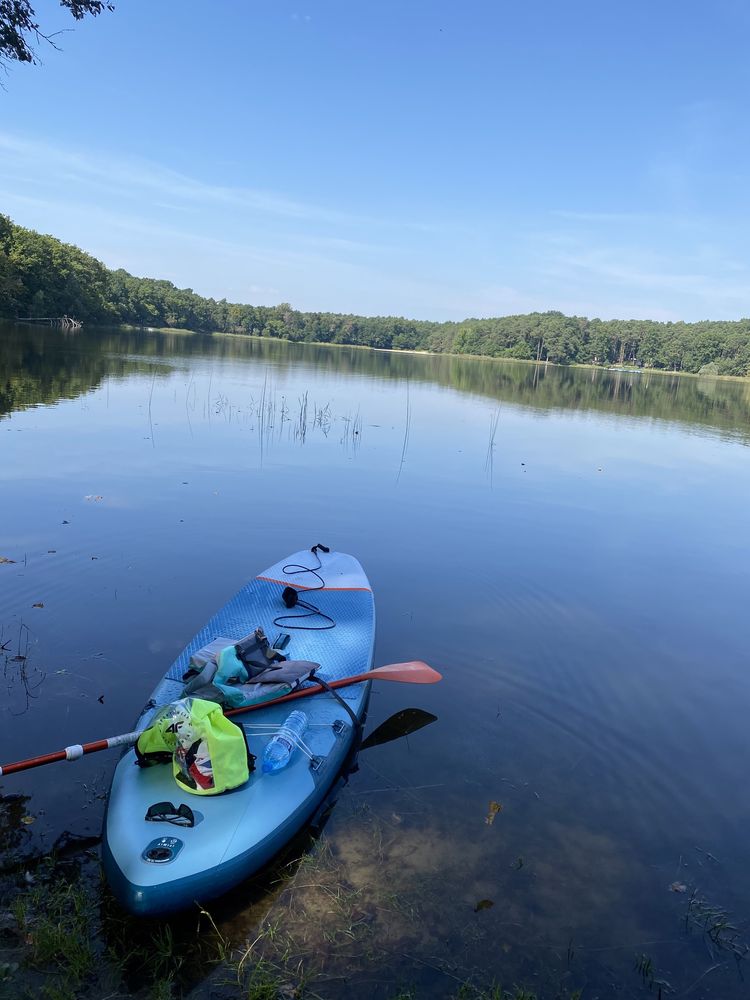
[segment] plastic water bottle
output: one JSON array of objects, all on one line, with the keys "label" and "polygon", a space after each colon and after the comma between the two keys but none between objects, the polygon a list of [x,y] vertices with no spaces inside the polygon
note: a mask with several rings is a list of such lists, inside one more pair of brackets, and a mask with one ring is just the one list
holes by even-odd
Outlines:
[{"label": "plastic water bottle", "polygon": [[267,744],[263,754],[262,769],[263,773],[274,773],[284,768],[288,763],[292,755],[307,727],[308,722],[307,717],[302,711],[294,710],[288,717],[278,731]]}]

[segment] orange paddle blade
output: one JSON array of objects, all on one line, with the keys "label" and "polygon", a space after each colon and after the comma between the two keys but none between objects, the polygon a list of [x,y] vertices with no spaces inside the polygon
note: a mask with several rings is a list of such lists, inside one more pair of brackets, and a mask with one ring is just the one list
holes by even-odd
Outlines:
[{"label": "orange paddle blade", "polygon": [[400,682],[429,684],[439,682],[443,676],[423,661],[409,661],[401,663],[390,664],[375,668],[363,677],[367,679],[376,678]]}]

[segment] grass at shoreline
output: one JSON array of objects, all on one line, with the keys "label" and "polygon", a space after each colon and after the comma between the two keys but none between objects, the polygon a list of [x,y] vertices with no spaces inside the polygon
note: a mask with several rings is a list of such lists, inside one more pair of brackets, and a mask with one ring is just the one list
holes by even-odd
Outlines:
[{"label": "grass at shoreline", "polygon": [[[22,862],[0,880],[0,894],[4,915],[0,948],[0,999],[5,1000],[234,1000],[320,1000],[347,995],[347,981],[377,983],[379,1000],[427,1000],[435,995],[432,988],[402,981],[390,971],[378,938],[395,920],[394,941],[415,944],[422,934],[421,919],[406,897],[401,901],[388,882],[372,887],[351,884],[324,838],[307,853],[275,869],[272,894],[257,901],[257,922],[232,941],[231,930],[220,929],[211,914],[197,904],[192,911],[169,919],[149,920],[132,917],[115,904],[104,884],[97,850],[87,849],[74,859],[41,858],[28,867]],[[483,982],[477,969],[467,976],[448,973],[439,995],[447,1000],[580,1000],[580,993],[561,984],[551,994],[515,984],[505,988],[493,981]],[[363,909],[365,889],[375,892],[387,916],[372,922]],[[439,973],[444,969],[425,963]]]}]

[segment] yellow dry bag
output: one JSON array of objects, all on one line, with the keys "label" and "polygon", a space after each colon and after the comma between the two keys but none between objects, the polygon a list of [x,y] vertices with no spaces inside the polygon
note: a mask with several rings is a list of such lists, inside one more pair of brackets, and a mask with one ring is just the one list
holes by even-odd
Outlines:
[{"label": "yellow dry bag", "polygon": [[171,762],[175,779],[180,787],[195,794],[206,795],[218,794],[244,784],[254,768],[254,757],[249,751],[243,729],[224,716],[221,706],[216,703],[188,697],[164,706],[156,712],[149,727],[141,733],[135,747],[138,763],[142,766]]}]

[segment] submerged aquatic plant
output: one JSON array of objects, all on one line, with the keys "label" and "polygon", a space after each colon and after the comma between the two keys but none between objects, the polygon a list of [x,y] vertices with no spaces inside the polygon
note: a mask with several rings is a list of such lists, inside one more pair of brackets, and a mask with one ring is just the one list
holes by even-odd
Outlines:
[{"label": "submerged aquatic plant", "polygon": [[750,952],[750,945],[742,939],[740,929],[732,922],[729,912],[723,908],[709,903],[707,899],[694,888],[689,899],[685,919],[685,927],[695,926],[700,928],[714,946],[719,949],[730,952],[738,962],[746,958]]},{"label": "submerged aquatic plant", "polygon": [[636,957],[635,965],[635,969],[641,978],[643,986],[656,993],[656,1000],[661,1000],[668,995],[674,992],[670,984],[665,979],[657,979],[655,975],[655,967],[652,958],[644,953]]}]

